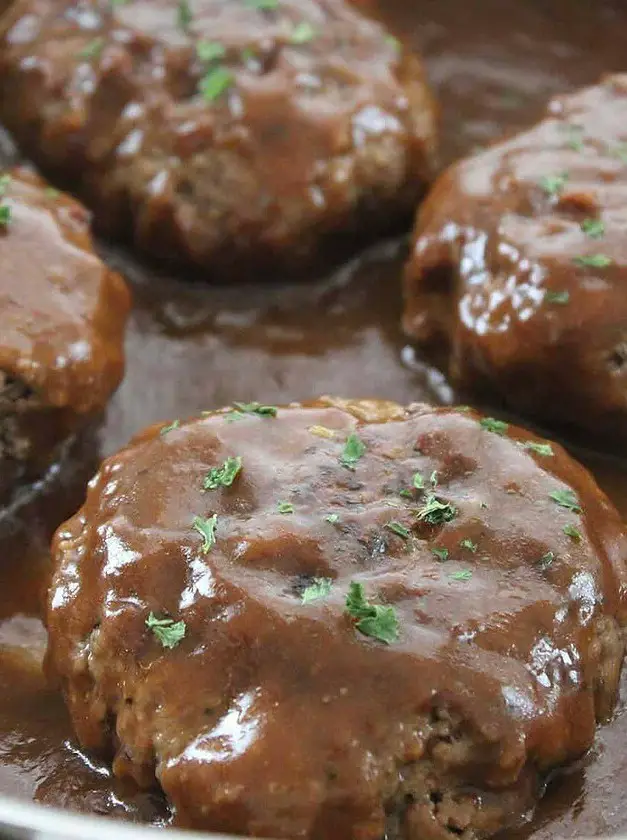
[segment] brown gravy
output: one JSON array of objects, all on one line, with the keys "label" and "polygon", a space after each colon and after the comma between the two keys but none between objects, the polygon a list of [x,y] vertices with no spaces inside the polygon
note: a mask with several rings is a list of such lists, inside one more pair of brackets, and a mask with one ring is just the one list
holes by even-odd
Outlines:
[{"label": "brown gravy", "polygon": [[[453,396],[438,374],[415,359],[399,331],[400,304],[398,274],[405,243],[383,243],[316,284],[209,288],[158,275],[106,246],[105,254],[132,281],[136,302],[128,337],[128,373],[101,426],[77,444],[37,488],[22,488],[12,508],[0,512],[0,791],[27,799],[144,822],[167,824],[168,810],[159,796],[121,787],[103,766],[83,755],[76,745],[61,700],[45,686],[39,665],[46,638],[38,614],[48,563],[47,544],[52,531],[81,501],[84,485],[100,457],[116,449],[144,425],[162,419],[189,415],[238,400],[260,399],[277,403],[328,393],[385,398],[407,403],[414,400],[449,401]],[[449,161],[500,134],[523,126],[534,118],[549,95],[595,81],[605,71],[622,70],[627,12],[620,1],[601,0],[594,4],[572,0],[424,0],[419,5],[405,0],[355,0],[384,18],[398,35],[422,51],[441,104],[445,162]],[[627,808],[622,791],[627,783],[627,673],[621,706],[613,722],[599,732],[595,749],[578,767],[555,781],[533,824],[515,836],[546,838],[608,834],[627,829]],[[583,455],[620,509],[627,515],[627,465],[606,456]],[[11,156],[10,145],[0,138],[0,150]]]}]

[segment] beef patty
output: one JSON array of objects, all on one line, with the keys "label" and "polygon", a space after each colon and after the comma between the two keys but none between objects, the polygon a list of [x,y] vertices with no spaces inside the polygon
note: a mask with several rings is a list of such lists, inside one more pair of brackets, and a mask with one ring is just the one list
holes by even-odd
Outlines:
[{"label": "beef patty", "polygon": [[194,263],[211,274],[244,272],[248,277],[262,277],[264,268],[277,265],[303,272],[305,262],[341,237],[387,231],[410,213],[431,172],[434,144],[433,108],[418,58],[404,52],[385,30],[344,0],[284,0],[264,3],[241,0],[125,0],[17,0],[0,27],[0,116],[34,160],[82,192],[103,231],[130,237],[135,245],[154,256]]},{"label": "beef patty", "polygon": [[55,445],[103,408],[122,378],[124,331],[130,296],[121,278],[107,269],[94,251],[89,231],[87,212],[79,203],[49,187],[37,176],[22,168],[0,175],[0,461],[3,485],[26,464],[36,470],[48,459]]},{"label": "beef patty", "polygon": [[405,330],[415,341],[442,353],[453,382],[473,392],[498,393],[509,407],[533,417],[625,438],[627,411],[627,252],[624,233],[627,217],[627,74],[606,79],[602,84],[549,102],[546,117],[531,129],[455,165],[440,178],[418,216],[413,251],[405,276]]},{"label": "beef patty", "polygon": [[146,431],[103,464],[80,511],[56,532],[47,614],[47,668],[63,689],[79,740],[85,748],[114,751],[114,772],[150,786],[156,777],[176,809],[179,824],[258,836],[336,840],[483,838],[528,816],[550,771],[577,759],[591,746],[597,722],[613,711],[623,654],[627,544],[619,515],[586,472],[559,447],[474,412],[385,403],[326,400],[276,409],[253,404]]}]

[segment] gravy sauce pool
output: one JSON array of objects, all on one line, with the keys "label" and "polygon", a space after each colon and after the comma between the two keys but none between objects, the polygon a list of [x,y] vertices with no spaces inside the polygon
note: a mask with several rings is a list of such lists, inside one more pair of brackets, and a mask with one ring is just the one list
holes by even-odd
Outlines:
[{"label": "gravy sauce pool", "polygon": [[[81,504],[85,484],[101,457],[114,451],[149,422],[194,414],[242,399],[281,403],[326,393],[415,401],[449,402],[455,397],[438,373],[416,359],[400,333],[399,269],[405,252],[405,241],[381,243],[317,284],[210,288],[159,275],[115,249],[103,246],[104,255],[130,279],[136,304],[127,341],[127,376],[100,426],[68,449],[61,461],[38,486],[20,488],[13,503],[0,514],[0,790],[26,799],[144,822],[166,825],[171,817],[160,795],[127,788],[112,779],[107,767],[83,755],[74,740],[61,699],[46,688],[40,667],[46,637],[39,616],[42,591],[48,570],[48,541],[55,527]],[[548,96],[595,82],[603,72],[623,70],[627,10],[621,0],[592,3],[576,0],[354,0],[374,14],[380,15],[396,34],[423,53],[442,111],[443,158],[446,163],[506,131],[519,129],[537,118]],[[621,702],[614,721],[599,731],[594,750],[577,767],[554,781],[532,824],[507,836],[516,840],[599,835],[627,830],[627,709],[627,672]],[[627,516],[627,462],[578,451],[623,513]],[[6,161],[16,156],[8,141],[1,139],[0,146]]]}]

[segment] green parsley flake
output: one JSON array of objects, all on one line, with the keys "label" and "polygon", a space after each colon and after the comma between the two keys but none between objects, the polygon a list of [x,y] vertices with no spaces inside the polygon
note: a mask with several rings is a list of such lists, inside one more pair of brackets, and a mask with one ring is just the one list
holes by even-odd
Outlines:
[{"label": "green parsley flake", "polygon": [[440,501],[434,494],[429,494],[426,499],[424,506],[417,511],[416,515],[418,519],[432,525],[437,525],[452,521],[457,515],[458,511],[454,506],[448,503]]},{"label": "green parsley flake", "polygon": [[332,584],[332,580],[325,578],[314,578],[312,583],[303,590],[301,597],[301,604],[307,604],[319,600],[328,596],[331,590]]},{"label": "green parsley flake", "polygon": [[412,499],[414,497],[412,491],[408,489],[404,488],[399,491],[399,496],[406,498]]},{"label": "green parsley flake", "polygon": [[396,521],[391,521],[386,523],[385,527],[400,537],[406,540],[410,538],[410,531],[407,527]]},{"label": "green parsley flake", "polygon": [[369,603],[366,598],[364,588],[361,583],[351,582],[345,604],[346,611],[352,618],[356,619],[356,628],[363,634],[388,644],[398,641],[399,635],[399,624],[396,611],[392,606],[374,605]]},{"label": "green parsley flake", "polygon": [[452,580],[459,581],[469,581],[472,577],[472,570],[461,570],[453,573],[449,576]]},{"label": "green parsley flake", "polygon": [[396,52],[400,52],[402,47],[400,40],[394,36],[390,34],[385,36],[385,42]]},{"label": "green parsley flake", "polygon": [[189,0],[179,0],[177,7],[177,25],[180,30],[187,32],[191,24],[193,17]]},{"label": "green parsley flake", "polygon": [[180,426],[180,421],[181,420],[177,419],[169,424],[161,428],[160,435],[163,436],[174,430],[178,429]]},{"label": "green parsley flake", "polygon": [[53,187],[48,186],[50,187],[46,187],[45,192],[46,197],[54,200],[59,198],[61,194],[59,190]]},{"label": "green parsley flake", "polygon": [[340,463],[345,467],[354,471],[357,463],[363,456],[366,451],[366,446],[355,433],[351,432],[346,440],[343,452],[340,458]]},{"label": "green parsley flake", "polygon": [[570,293],[566,290],[548,290],[545,292],[544,299],[549,303],[563,305],[568,304],[570,300]]},{"label": "green parsley flake", "polygon": [[325,516],[325,521],[326,521],[331,524],[336,524],[338,523],[340,518],[338,514],[327,514],[329,515]]},{"label": "green parsley flake", "polygon": [[460,547],[461,547],[470,551],[473,553],[476,553],[478,547],[476,543],[471,540],[467,538],[460,541]]},{"label": "green parsley flake", "polygon": [[279,514],[286,515],[294,513],[294,508],[292,503],[285,501],[279,501],[277,504],[277,509]]},{"label": "green parsley flake", "polygon": [[580,543],[582,538],[581,532],[574,526],[571,524],[567,524],[569,525],[564,526],[563,531],[566,535],[573,539],[575,542]]},{"label": "green parsley flake", "polygon": [[570,511],[577,513],[581,513],[581,508],[576,494],[571,489],[565,489],[551,492],[549,497],[560,506]]},{"label": "green parsley flake", "polygon": [[613,264],[613,260],[605,254],[599,253],[585,256],[581,256],[573,258],[573,262],[578,265],[585,267],[601,268],[605,268]]},{"label": "green parsley flake", "polygon": [[562,126],[562,129],[566,131],[568,135],[566,145],[571,149],[578,152],[582,152],[584,147],[583,140],[583,127],[571,124],[569,125]]},{"label": "green parsley flake", "polygon": [[224,58],[226,54],[226,49],[224,45],[219,42],[202,40],[196,46],[196,52],[199,59],[206,64]]},{"label": "green parsley flake", "polygon": [[99,55],[102,51],[105,45],[105,39],[101,36],[90,41],[83,49],[79,51],[79,57],[87,59],[93,58]]},{"label": "green parsley flake", "polygon": [[183,620],[176,622],[170,618],[159,618],[151,612],[146,620],[145,624],[153,633],[156,638],[164,648],[173,649],[181,642],[185,635],[186,631],[186,624]]},{"label": "green parsley flake", "polygon": [[447,560],[449,556],[449,550],[446,548],[436,548],[431,549],[432,553],[441,561],[443,562]]},{"label": "green parsley flake", "polygon": [[227,69],[218,65],[209,70],[199,83],[198,89],[206,101],[215,101],[230,88],[234,80],[233,74]]},{"label": "green parsley flake", "polygon": [[605,235],[605,226],[603,221],[599,219],[587,218],[581,224],[581,229],[586,235],[594,239],[601,238]]},{"label": "green parsley flake", "polygon": [[[11,206],[0,202],[0,228],[7,228],[12,218]],[[0,198],[4,197],[11,181],[11,175],[4,175],[0,177]]]},{"label": "green parsley flake", "polygon": [[218,518],[217,514],[213,514],[210,518],[195,517],[193,523],[193,527],[203,538],[202,550],[203,554],[208,554],[216,543],[216,531]]},{"label": "green parsley flake", "polygon": [[490,432],[500,435],[506,434],[509,428],[509,424],[491,417],[485,417],[480,420],[481,427]]},{"label": "green parsley flake", "polygon": [[548,551],[541,559],[539,565],[541,570],[544,571],[548,569],[551,566],[555,559],[555,555],[553,551]]},{"label": "green parsley flake", "polygon": [[563,190],[567,182],[569,177],[568,173],[562,173],[560,174],[543,176],[540,180],[539,185],[547,195],[554,197],[560,194]]},{"label": "green parsley flake", "polygon": [[241,470],[242,466],[242,458],[239,456],[227,458],[221,467],[213,467],[204,479],[203,490],[214,490],[220,487],[230,487]]},{"label": "green parsley flake", "polygon": [[313,25],[306,21],[302,21],[295,26],[290,35],[290,43],[294,45],[301,45],[309,42],[316,37],[317,31]]},{"label": "green parsley flake", "polygon": [[412,483],[413,483],[414,488],[420,490],[424,489],[425,484],[424,477],[418,472],[414,474]]},{"label": "green parsley flake", "polygon": [[610,153],[615,157],[619,158],[623,163],[627,163],[627,144],[623,143],[618,145],[612,149],[610,149]]},{"label": "green parsley flake", "polygon": [[528,450],[536,454],[549,457],[553,457],[555,455],[551,445],[547,443],[543,443],[532,441],[527,441],[522,444],[523,448]]},{"label": "green parsley flake", "polygon": [[251,8],[263,11],[273,11],[279,8],[279,0],[245,0],[245,4],[250,8]]},{"label": "green parsley flake", "polygon": [[257,402],[246,403],[234,402],[232,411],[227,415],[227,419],[235,419],[239,416],[248,414],[263,417],[276,417],[278,412],[277,406],[264,405]]}]

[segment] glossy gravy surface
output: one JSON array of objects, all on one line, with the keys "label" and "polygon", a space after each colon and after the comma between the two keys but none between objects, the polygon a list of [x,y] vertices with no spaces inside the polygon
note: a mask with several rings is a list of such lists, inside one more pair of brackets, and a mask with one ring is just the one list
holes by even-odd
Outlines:
[{"label": "glossy gravy surface", "polygon": [[[280,403],[325,393],[386,398],[404,403],[414,400],[449,401],[453,395],[437,373],[417,361],[399,331],[400,301],[398,275],[406,244],[400,241],[380,245],[312,286],[282,285],[210,289],[161,276],[108,247],[104,253],[132,281],[136,302],[127,343],[128,373],[101,426],[73,447],[38,488],[22,488],[13,506],[0,514],[0,790],[28,799],[145,822],[168,823],[168,811],[158,794],[139,793],[112,780],[107,768],[88,760],[76,746],[61,700],[45,686],[39,665],[46,639],[39,617],[42,590],[48,570],[47,542],[54,528],[81,503],[85,483],[100,457],[115,450],[145,424],[249,399]],[[383,15],[396,34],[421,49],[442,107],[444,155],[447,162],[500,134],[532,122],[549,95],[595,81],[603,71],[624,70],[624,35],[627,13],[620,1],[591,4],[577,0],[423,0],[361,0],[361,5]],[[614,721],[599,732],[594,750],[578,767],[554,782],[532,825],[516,836],[543,838],[608,834],[627,829],[627,811],[623,791],[627,781],[627,719],[623,702]],[[627,467],[607,457],[584,456],[619,507],[627,516]],[[0,142],[8,160],[12,155],[10,143]]]}]

